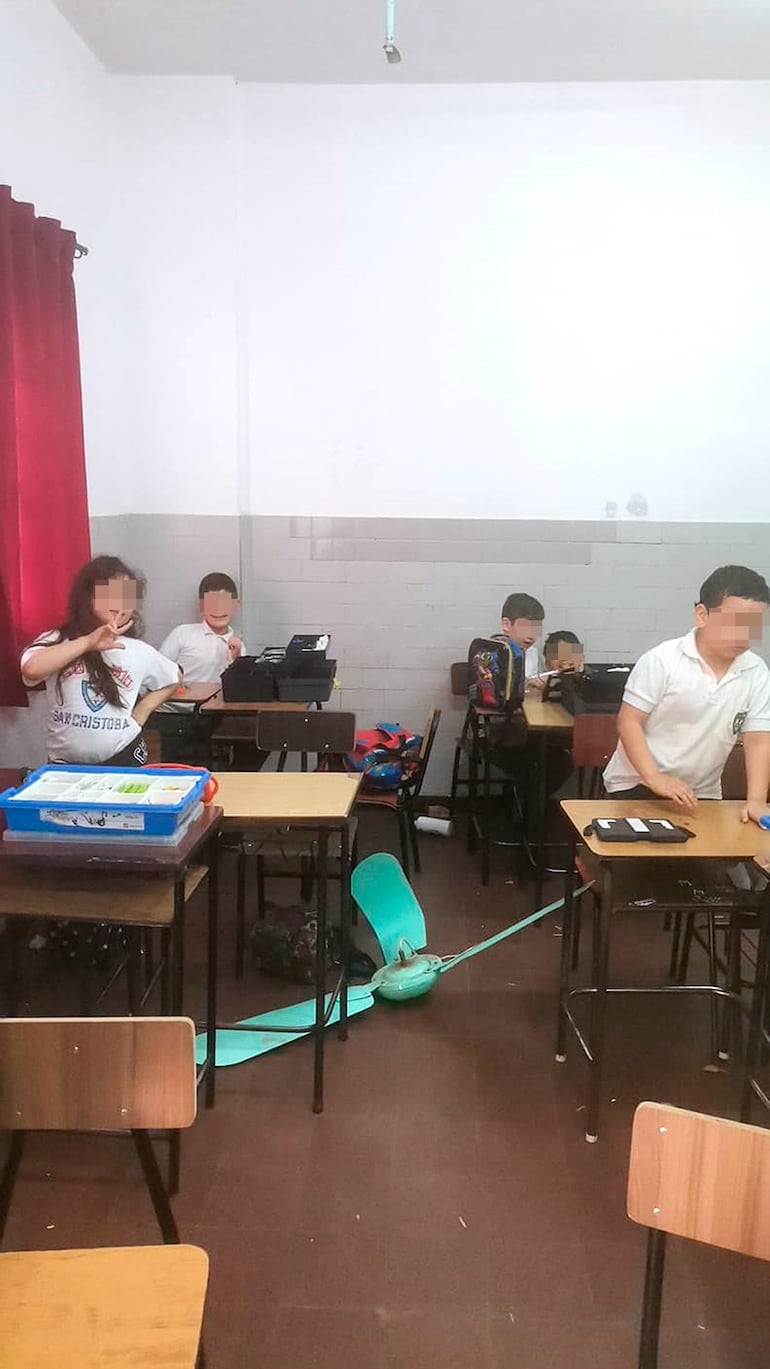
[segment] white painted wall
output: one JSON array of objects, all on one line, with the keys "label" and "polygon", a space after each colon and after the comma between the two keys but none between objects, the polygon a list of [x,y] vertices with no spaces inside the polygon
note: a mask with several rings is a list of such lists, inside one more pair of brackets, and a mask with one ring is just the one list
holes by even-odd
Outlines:
[{"label": "white painted wall", "polygon": [[245,87],[238,93],[251,324],[251,510],[274,513],[466,516],[602,517],[610,499],[623,511],[632,492],[643,493],[653,519],[765,518],[770,512],[770,484],[763,475],[770,438],[770,253],[770,84],[528,87]]}]

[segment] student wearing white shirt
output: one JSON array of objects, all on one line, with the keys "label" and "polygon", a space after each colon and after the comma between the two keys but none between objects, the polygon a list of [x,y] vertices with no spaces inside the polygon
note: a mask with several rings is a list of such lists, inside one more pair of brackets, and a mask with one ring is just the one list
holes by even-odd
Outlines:
[{"label": "student wearing white shirt", "polygon": [[179,685],[179,668],[139,637],[141,630],[139,611],[145,582],[116,557],[100,556],[80,568],[70,589],[66,622],[59,628],[43,634],[21,655],[21,672],[24,683],[31,687],[45,683],[48,703],[47,744],[49,761],[74,764],[140,766],[149,759],[142,729],[151,714],[175,692]]},{"label": "student wearing white shirt", "polygon": [[[170,632],[160,647],[162,653],[176,662],[182,671],[185,683],[217,681],[231,662],[246,652],[243,642],[234,632],[231,624],[239,606],[237,587],[231,577],[223,573],[213,572],[203,578],[199,586],[198,595],[201,618],[199,622],[179,625]],[[191,705],[181,704],[186,709]]]},{"label": "student wearing white shirt", "polygon": [[[198,591],[200,622],[177,625],[165,638],[160,649],[163,654],[176,662],[181,670],[185,684],[217,682],[232,661],[245,654],[245,645],[232,629],[232,620],[239,608],[238,589],[232,578],[225,573],[212,572],[202,578]],[[188,702],[173,700],[164,705],[156,720],[161,742],[161,756],[164,761],[203,764],[208,763],[211,740],[218,721],[194,713],[194,706]],[[246,746],[235,742],[240,756],[239,768],[252,768],[258,753],[251,742]]]},{"label": "student wearing white shirt", "polygon": [[721,775],[734,744],[742,737],[747,779],[747,801],[741,818],[758,822],[768,811],[767,800],[770,783],[770,670],[749,648],[751,641],[760,641],[770,592],[762,575],[742,566],[725,566],[713,572],[702,585],[695,609],[695,627],[687,636],[663,643],[641,657],[628,679],[618,719],[619,744],[603,775],[607,793],[618,798],[662,797],[684,812],[693,811],[699,799],[721,799]]}]

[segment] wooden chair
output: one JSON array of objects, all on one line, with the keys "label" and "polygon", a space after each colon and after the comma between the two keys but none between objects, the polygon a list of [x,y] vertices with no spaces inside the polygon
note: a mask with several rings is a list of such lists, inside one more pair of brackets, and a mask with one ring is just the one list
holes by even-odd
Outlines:
[{"label": "wooden chair", "polygon": [[[736,914],[725,914],[716,909],[692,909],[674,914],[670,972],[670,977],[680,984],[685,984],[688,975],[690,954],[694,943],[707,953],[713,983],[721,973],[727,988],[735,994],[740,991],[744,945],[743,932],[757,933],[758,915],[755,908],[756,898],[748,892],[745,907]],[[721,778],[723,799],[745,800],[747,789],[745,758],[740,741],[732,748]],[[734,1011],[731,1024],[736,1045],[740,1045],[741,1013]],[[721,1043],[720,1058],[728,1058],[727,1041]]]},{"label": "wooden chair", "polygon": [[183,1017],[135,1018],[16,1018],[0,1020],[0,1129],[11,1132],[11,1145],[0,1179],[0,1240],[2,1237],[28,1131],[131,1132],[164,1242],[178,1244],[180,1237],[149,1133],[150,1129],[177,1131],[190,1126],[196,1117],[195,1029],[191,1020]]},{"label": "wooden chair", "polygon": [[[618,739],[617,714],[576,714],[572,736],[572,762],[577,775],[578,798],[597,797],[604,793],[601,778],[602,772],[616,748]],[[586,780],[588,780],[588,792],[586,793]]]},{"label": "wooden chair", "polygon": [[466,709],[460,733],[456,739],[453,764],[450,794],[450,818],[454,819],[456,811],[457,792],[460,786],[470,790],[470,774],[461,777],[460,770],[463,756],[469,757],[472,743],[472,733],[471,729],[472,717],[468,696],[470,680],[470,668],[467,661],[453,663],[450,667],[450,690],[453,697],[466,699]]},{"label": "wooden chair", "polygon": [[355,714],[350,712],[311,710],[305,712],[275,709],[258,714],[256,739],[259,750],[279,753],[278,770],[284,770],[288,753],[300,753],[302,771],[306,771],[308,753],[317,753],[318,767],[343,769],[341,758],[353,750],[355,743]]},{"label": "wooden chair", "polygon": [[[283,771],[289,753],[299,753],[302,772],[307,770],[309,753],[316,753],[318,768],[343,768],[343,757],[354,749],[356,716],[351,712],[311,710],[306,711],[274,709],[259,713],[257,720],[256,744],[259,750],[278,753],[278,769]],[[257,912],[261,919],[265,914],[265,878],[300,878],[302,899],[309,903],[312,897],[315,865],[313,840],[297,831],[279,836],[267,834],[261,839],[237,839],[234,848],[237,852],[235,974],[239,978],[243,977],[245,955],[247,862],[250,857],[256,857]],[[345,842],[330,841],[329,858],[341,864],[351,862],[355,856],[356,822],[352,819]]]},{"label": "wooden chair", "polygon": [[418,766],[409,777],[404,780],[395,792],[378,794],[363,794],[356,800],[356,807],[381,808],[393,812],[398,820],[402,865],[406,876],[410,880],[410,843],[416,873],[421,870],[417,833],[414,824],[424,779],[427,771],[441,716],[441,708],[431,708],[427,718],[420,749]]},{"label": "wooden chair", "polygon": [[633,1124],[626,1209],[631,1220],[649,1229],[638,1369],[657,1369],[663,1278],[667,1235],[675,1235],[770,1262],[770,1131],[745,1124],[645,1101],[636,1110]]}]

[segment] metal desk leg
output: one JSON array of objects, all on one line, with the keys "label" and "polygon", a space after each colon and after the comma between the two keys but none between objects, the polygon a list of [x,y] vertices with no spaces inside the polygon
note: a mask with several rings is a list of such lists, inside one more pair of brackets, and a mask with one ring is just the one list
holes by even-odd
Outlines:
[{"label": "metal desk leg", "polygon": [[342,979],[340,991],[340,1021],[338,1034],[339,1040],[346,1041],[348,1036],[348,971],[351,947],[351,907],[350,870],[351,856],[349,845],[348,823],[344,823],[340,830],[340,879],[341,969]]},{"label": "metal desk leg", "polygon": [[318,892],[316,961],[315,972],[316,1006],[314,1036],[314,1066],[313,1111],[318,1114],[323,1110],[324,1036],[326,973],[326,958],[328,861],[328,828],[319,828],[317,882]]},{"label": "metal desk leg", "polygon": [[206,1012],[207,1034],[206,1056],[205,1103],[207,1107],[213,1107],[215,1099],[216,1057],[217,985],[218,917],[219,889],[219,841],[216,835],[209,841],[208,894],[207,994]]},{"label": "metal desk leg", "polygon": [[558,1015],[557,1022],[556,1061],[562,1064],[566,1058],[567,1009],[569,1000],[572,935],[574,911],[575,860],[577,840],[573,835],[569,842],[565,880],[565,903],[562,921]]},{"label": "metal desk leg", "polygon": [[536,805],[535,888],[535,900],[534,905],[536,910],[542,906],[545,853],[545,809],[547,800],[546,783],[547,735],[543,730],[538,736],[538,745]]},{"label": "metal desk leg", "polygon": [[748,1040],[742,1088],[740,1119],[745,1122],[750,1120],[755,1075],[759,1064],[761,1039],[764,1024],[770,966],[770,885],[763,899],[760,921],[755,981],[752,999]]},{"label": "metal desk leg", "polygon": [[490,872],[490,849],[491,841],[490,837],[491,819],[491,764],[489,750],[489,737],[485,734],[483,742],[483,753],[482,757],[483,771],[483,798],[482,802],[483,822],[481,834],[482,874],[482,885],[487,886],[489,882]]},{"label": "metal desk leg", "polygon": [[468,807],[467,848],[469,852],[475,852],[477,841],[478,805],[479,734],[478,716],[472,711],[470,722],[470,747],[468,761]]},{"label": "metal desk leg", "polygon": [[593,992],[591,996],[590,1084],[586,1133],[586,1140],[593,1144],[598,1138],[598,1125],[602,1080],[610,939],[612,896],[612,875],[610,866],[603,863],[601,892],[596,916],[593,955]]},{"label": "metal desk leg", "polygon": [[[174,887],[174,909],[171,933],[171,1016],[181,1016],[183,1011],[184,951],[185,891],[185,872],[176,876]],[[169,1132],[169,1157],[168,1190],[170,1195],[175,1195],[179,1190],[181,1154],[181,1132],[177,1130]]]}]

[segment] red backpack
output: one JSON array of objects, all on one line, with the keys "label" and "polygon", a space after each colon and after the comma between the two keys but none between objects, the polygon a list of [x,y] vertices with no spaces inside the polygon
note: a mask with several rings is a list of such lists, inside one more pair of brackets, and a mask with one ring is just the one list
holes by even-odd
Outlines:
[{"label": "red backpack", "polygon": [[362,788],[364,792],[395,792],[416,770],[419,764],[422,737],[409,731],[400,724],[380,723],[373,728],[356,733],[354,751],[346,757],[346,767],[350,770],[364,773]]}]

